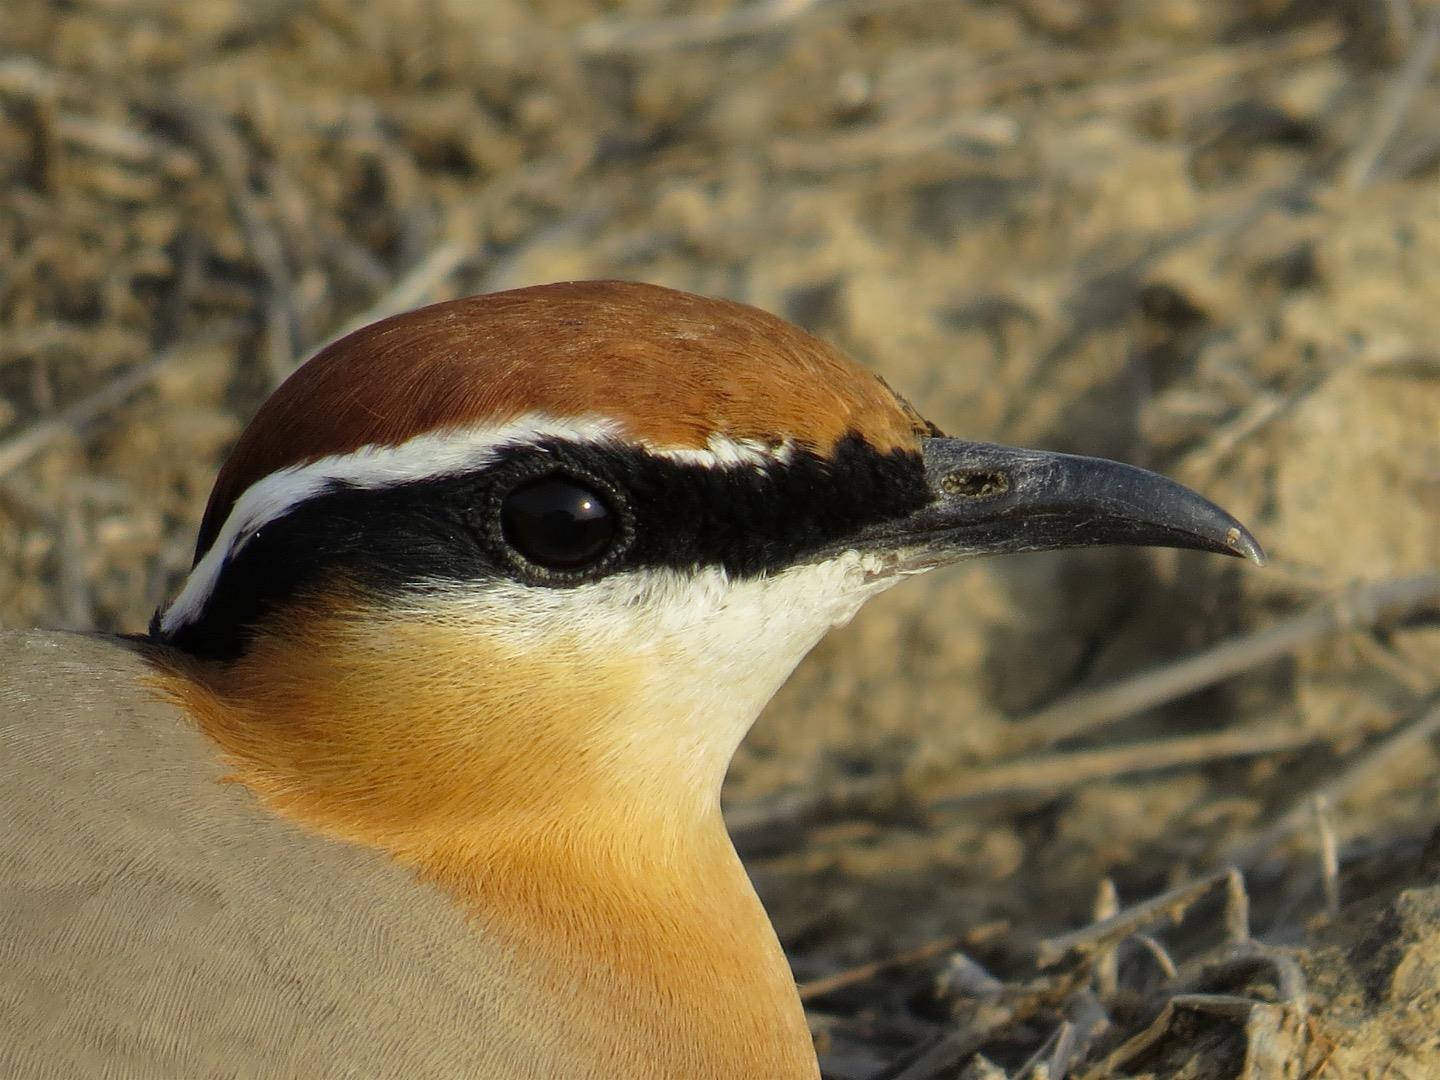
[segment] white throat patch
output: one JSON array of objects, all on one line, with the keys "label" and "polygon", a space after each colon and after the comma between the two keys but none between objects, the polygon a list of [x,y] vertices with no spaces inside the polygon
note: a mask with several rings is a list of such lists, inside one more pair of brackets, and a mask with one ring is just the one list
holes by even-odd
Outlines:
[{"label": "white throat patch", "polygon": [[386,606],[384,615],[400,622],[441,622],[454,632],[479,634],[488,653],[524,657],[565,655],[556,677],[575,680],[576,713],[584,712],[586,672],[625,659],[645,673],[620,718],[607,722],[601,756],[614,759],[616,783],[649,777],[671,784],[676,768],[685,770],[684,785],[708,800],[718,799],[720,782],[735,750],[756,717],[800,661],[830,629],[847,623],[865,602],[907,576],[883,556],[851,551],[823,560],[752,578],[735,579],[716,566],[683,572],[649,568],[618,573],[592,583],[561,589],[504,581],[426,591],[409,607],[402,596]]}]

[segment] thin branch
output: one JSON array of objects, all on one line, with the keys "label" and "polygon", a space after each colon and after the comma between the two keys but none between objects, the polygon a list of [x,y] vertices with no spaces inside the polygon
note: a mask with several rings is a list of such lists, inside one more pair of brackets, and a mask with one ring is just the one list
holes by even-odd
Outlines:
[{"label": "thin branch", "polygon": [[[956,142],[988,147],[1007,146],[1016,141],[1016,119],[984,111],[1001,99],[1019,93],[1046,94],[1071,81],[1093,77],[1094,65],[1091,56],[1057,51],[1036,58],[1004,59],[974,67],[958,90],[948,96],[943,113],[915,119],[885,119],[856,128],[842,128],[824,135],[775,139],[767,151],[776,169],[823,173],[858,168],[930,152]],[[1192,93],[1209,84],[1237,80],[1253,70],[1318,58],[1331,52],[1343,40],[1336,28],[1322,25],[1240,47],[1231,46],[1180,56],[1158,54],[1152,47],[1129,54],[1129,62],[1152,68],[1136,75],[1044,98],[1043,116],[1069,118],[1096,112],[1137,106],[1167,94]]]},{"label": "thin branch", "polygon": [[1073,1046],[1074,1032],[1073,1026],[1069,1021],[1063,1020],[1039,1045],[1014,1073],[1017,1080],[1038,1080],[1037,1074],[1048,1076],[1048,1072],[1042,1074],[1039,1067],[1053,1057],[1052,1050],[1059,1050],[1064,1044],[1067,1057],[1069,1047]]},{"label": "thin branch", "polygon": [[1112,722],[1181,697],[1284,656],[1322,638],[1344,631],[1368,630],[1400,619],[1440,600],[1440,572],[1354,585],[1292,620],[1223,642],[1195,655],[1096,690],[1076,693],[1017,722],[1009,745],[1017,750],[1075,737]]},{"label": "thin branch", "polygon": [[1235,872],[1230,868],[1224,868],[1130,906],[1113,916],[1077,930],[1045,939],[1036,948],[1036,963],[1043,968],[1053,966],[1071,954],[1090,955],[1107,948],[1112,948],[1121,941],[1157,923],[1173,919],[1217,886],[1228,882]]},{"label": "thin branch", "polygon": [[1323,795],[1316,795],[1312,803],[1319,843],[1322,883],[1326,906],[1326,913],[1331,917],[1338,915],[1341,903],[1340,892],[1338,847],[1328,801]]},{"label": "thin branch", "polygon": [[1177,968],[1174,961],[1169,952],[1158,939],[1148,933],[1138,933],[1133,935],[1128,939],[1138,944],[1146,954],[1150,956],[1157,967],[1165,978],[1174,979],[1177,974]]},{"label": "thin branch", "polygon": [[[1328,598],[1298,617],[1259,632],[1230,639],[1194,656],[1100,689],[1073,695],[1016,723],[1007,744],[1018,751],[1075,737],[1142,710],[1159,705],[1268,662],[1337,632],[1369,629],[1393,623],[1440,601],[1440,573],[1356,585]],[[1323,741],[1323,734],[1284,724],[1271,724],[1125,746],[1010,759],[986,767],[951,770],[954,778],[926,783],[921,798],[936,809],[987,798],[1066,792],[1084,782],[1223,759],[1298,749]],[[916,795],[896,777],[880,776],[835,784],[821,791],[789,792],[726,812],[737,846],[749,852],[772,844],[775,836],[823,820],[851,816],[878,805],[892,806]]]},{"label": "thin branch", "polygon": [[[1103,999],[1112,998],[1118,986],[1119,968],[1118,948],[1111,948],[1103,951],[1094,965],[1094,976],[1096,991]],[[1101,880],[1092,909],[1092,921],[1099,922],[1114,917],[1120,910],[1118,892],[1112,878],[1106,877]]]},{"label": "thin branch", "polygon": [[1177,995],[1169,1000],[1156,1018],[1147,1028],[1122,1044],[1101,1061],[1082,1074],[1082,1080],[1101,1080],[1110,1076],[1159,1042],[1172,1029],[1178,1009],[1187,1009],[1225,1016],[1237,1020],[1247,1019],[1253,1007],[1261,1003],[1252,999],[1230,995]]},{"label": "thin branch", "polygon": [[1432,11],[1426,21],[1425,28],[1381,97],[1372,120],[1365,128],[1367,135],[1353,150],[1341,174],[1340,187],[1350,193],[1360,192],[1373,178],[1379,162],[1431,72],[1440,53],[1440,11]]},{"label": "thin branch", "polygon": [[964,1060],[976,1052],[995,1034],[1009,1025],[1012,1018],[1005,1010],[999,1015],[983,1023],[954,1028],[948,1031],[936,1042],[898,1072],[882,1074],[892,1080],[934,1080],[948,1069],[954,1069]]},{"label": "thin branch", "polygon": [[1405,753],[1421,745],[1440,732],[1440,705],[1435,705],[1417,719],[1385,737],[1378,744],[1356,756],[1339,774],[1296,800],[1291,809],[1249,841],[1231,848],[1223,857],[1225,862],[1244,868],[1253,866],[1271,850],[1314,820],[1315,799],[1322,799],[1329,805],[1336,805],[1353,789]]},{"label": "thin branch", "polygon": [[1178,466],[1180,475],[1213,475],[1221,462],[1225,459],[1242,443],[1287,413],[1292,411],[1325,380],[1317,380],[1316,385],[1292,394],[1277,394],[1266,391],[1259,392],[1236,416],[1209,435],[1200,446],[1186,454]]},{"label": "thin branch", "polygon": [[722,12],[648,20],[604,19],[582,26],[574,36],[575,49],[583,56],[624,55],[721,45],[737,40],[786,30],[808,16],[837,18],[859,14],[869,10],[891,10],[901,3],[915,0],[765,0]]},{"label": "thin branch", "polygon": [[867,981],[884,972],[924,962],[961,946],[966,939],[965,935],[955,935],[927,943],[890,957],[860,965],[820,978],[799,984],[799,996],[803,1002]]},{"label": "thin branch", "polygon": [[265,363],[272,382],[277,384],[292,370],[300,350],[298,314],[285,247],[269,216],[251,191],[249,157],[243,141],[226,118],[186,101],[171,104],[170,110],[205,157],[209,159],[222,182],[257,269],[265,283],[263,310],[265,337]]},{"label": "thin branch", "polygon": [[962,776],[925,789],[926,803],[937,808],[948,808],[964,802],[1014,795],[1053,795],[1070,791],[1085,783],[1139,773],[1196,765],[1218,760],[1301,749],[1323,741],[1324,734],[1290,725],[1273,724],[1236,728],[1195,736],[1164,739],[1086,751],[1064,752],[1019,759],[969,771]]},{"label": "thin branch", "polygon": [[46,449],[73,436],[150,385],[189,356],[194,349],[232,341],[244,334],[245,324],[240,320],[231,320],[216,327],[208,332],[164,350],[147,362],[121,374],[90,394],[51,417],[35,422],[24,430],[0,443],[0,478],[6,476]]},{"label": "thin branch", "polygon": [[1242,45],[1213,49],[1163,66],[1161,70],[1123,81],[1101,83],[1076,92],[1047,106],[1047,116],[1058,119],[1069,119],[1089,113],[1112,113],[1137,106],[1164,96],[1192,92],[1204,85],[1219,82],[1234,82],[1253,72],[1272,70],[1283,65],[1315,59],[1328,55],[1343,43],[1343,33],[1334,25],[1320,25]]},{"label": "thin branch", "polygon": [[310,356],[352,332],[387,317],[410,309],[432,298],[438,289],[457,272],[470,256],[470,248],[458,242],[450,242],[433,249],[426,257],[399,277],[371,306],[345,323],[311,351]]}]

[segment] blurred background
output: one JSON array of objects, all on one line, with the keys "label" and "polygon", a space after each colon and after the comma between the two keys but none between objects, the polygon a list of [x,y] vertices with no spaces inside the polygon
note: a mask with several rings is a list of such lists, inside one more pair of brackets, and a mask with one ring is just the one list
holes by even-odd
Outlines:
[{"label": "blurred background", "polygon": [[298,361],[348,328],[432,300],[564,278],[638,278],[763,306],[843,346],[954,435],[1115,457],[1170,473],[1236,512],[1271,550],[1269,568],[1176,552],[1101,550],[978,562],[896,589],[822,644],[767,711],[735,763],[728,796],[733,828],[804,987],[827,1077],[1326,1076],[1385,1060],[1406,1076],[1440,1076],[1440,854],[1435,701],[1440,677],[1440,9],[1414,0],[484,0],[3,0],[0,22],[0,624],[138,631],[183,578],[212,475],[249,414]]}]

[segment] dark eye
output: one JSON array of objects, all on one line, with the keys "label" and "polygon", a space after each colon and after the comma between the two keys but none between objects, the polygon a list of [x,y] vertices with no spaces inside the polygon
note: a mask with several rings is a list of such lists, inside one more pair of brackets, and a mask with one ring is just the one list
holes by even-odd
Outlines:
[{"label": "dark eye", "polygon": [[549,476],[521,485],[504,497],[500,511],[500,525],[505,542],[528,561],[548,569],[577,569],[595,561],[609,549],[618,531],[617,516],[599,494],[577,482],[563,477]]}]

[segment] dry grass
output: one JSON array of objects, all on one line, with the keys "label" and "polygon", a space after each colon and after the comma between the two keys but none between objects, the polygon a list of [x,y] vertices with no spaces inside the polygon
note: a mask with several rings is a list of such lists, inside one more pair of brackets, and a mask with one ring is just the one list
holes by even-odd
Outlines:
[{"label": "dry grass", "polygon": [[182,577],[210,478],[243,419],[295,363],[340,332],[393,311],[453,295],[570,276],[636,277],[760,303],[836,339],[956,433],[1125,457],[1173,473],[1241,513],[1277,559],[1262,573],[1171,553],[1095,552],[971,566],[884,598],[801,668],[740,755],[731,784],[732,822],[802,980],[828,1078],[1342,1076],[1360,1062],[1435,1072],[1440,1006],[1405,988],[1405,965],[1440,956],[1434,893],[1437,754],[1440,342],[1437,11],[1409,0],[1335,3],[844,0],[640,4],[379,2],[55,4],[18,0],[0,25],[0,622],[136,629]]}]

